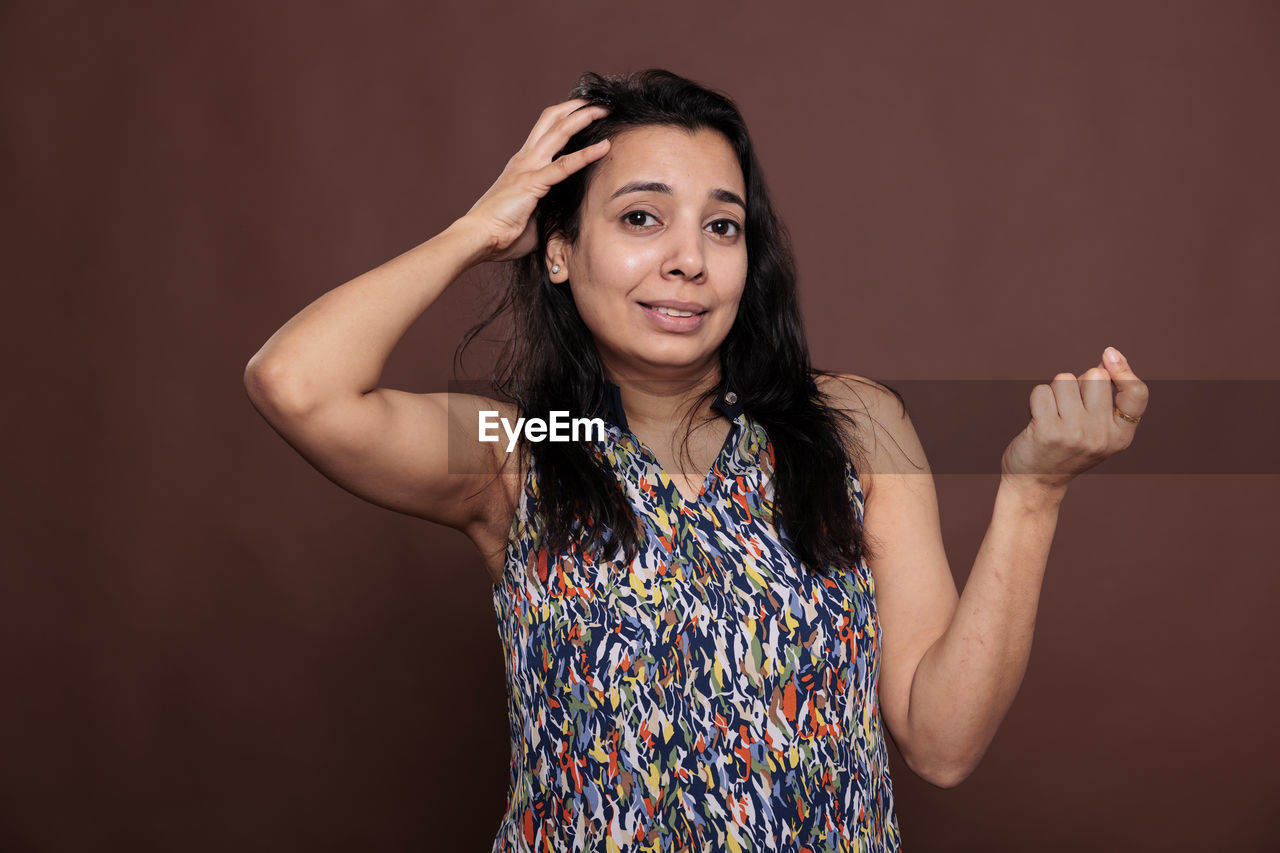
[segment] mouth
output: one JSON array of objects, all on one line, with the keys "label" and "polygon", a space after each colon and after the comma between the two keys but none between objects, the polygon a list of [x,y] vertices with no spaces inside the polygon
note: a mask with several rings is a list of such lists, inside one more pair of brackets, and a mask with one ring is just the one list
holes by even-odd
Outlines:
[{"label": "mouth", "polygon": [[647,317],[659,328],[665,331],[680,332],[692,331],[701,325],[708,310],[699,304],[667,301],[648,303],[639,302]]},{"label": "mouth", "polygon": [[693,303],[685,303],[664,301],[651,303],[639,303],[642,307],[668,316],[679,317],[689,317],[704,314],[708,311],[701,306]]}]

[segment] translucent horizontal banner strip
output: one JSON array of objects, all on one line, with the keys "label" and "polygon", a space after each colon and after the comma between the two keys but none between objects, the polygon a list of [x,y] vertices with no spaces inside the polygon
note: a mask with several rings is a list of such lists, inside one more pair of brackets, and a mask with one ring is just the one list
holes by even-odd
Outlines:
[{"label": "translucent horizontal banner strip", "polygon": [[[1097,464],[1086,475],[1280,475],[1280,380],[1146,380],[1150,401],[1130,447]],[[1050,384],[1047,379],[1023,380],[902,380],[880,379],[902,395],[934,474],[998,474],[1004,448],[1030,422],[1029,398],[1035,385]],[[450,467],[451,473],[475,473],[479,429],[476,403],[451,400]],[[449,393],[493,399],[494,391],[483,381],[450,381]],[[500,451],[508,446],[507,433],[496,425]],[[1103,380],[1105,397],[1114,400],[1114,386]],[[584,418],[587,414],[569,412],[567,418]],[[1088,387],[1082,387],[1086,400],[1091,396]],[[869,436],[863,434],[864,445],[870,445]]]}]

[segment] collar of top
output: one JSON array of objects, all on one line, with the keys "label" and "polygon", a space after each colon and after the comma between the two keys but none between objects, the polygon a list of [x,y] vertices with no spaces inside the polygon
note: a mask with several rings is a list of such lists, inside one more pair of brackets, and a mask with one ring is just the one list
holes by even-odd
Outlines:
[{"label": "collar of top", "polygon": [[[606,379],[606,391],[603,409],[596,414],[607,422],[625,431],[630,431],[622,403],[619,386]],[[737,394],[728,388],[726,382],[722,381],[717,398],[710,406],[733,421],[743,411]]]}]

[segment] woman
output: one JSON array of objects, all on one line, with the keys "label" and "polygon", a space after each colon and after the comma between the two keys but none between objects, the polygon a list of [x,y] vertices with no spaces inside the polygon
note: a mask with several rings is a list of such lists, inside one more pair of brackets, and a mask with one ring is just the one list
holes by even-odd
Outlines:
[{"label": "woman", "polygon": [[[569,101],[546,109],[492,188],[465,215],[436,237],[321,297],[278,331],[249,363],[245,381],[256,407],[289,442],[338,484],[375,503],[457,528],[477,544],[495,581],[494,601],[507,660],[512,751],[509,803],[494,850],[892,850],[900,847],[883,725],[914,772],[938,786],[956,785],[972,771],[1014,697],[1028,658],[1038,594],[1060,502],[1071,478],[1130,443],[1148,392],[1115,350],[1078,378],[1066,372],[1030,393],[1031,422],[1005,450],[993,519],[960,598],[943,551],[934,487],[915,431],[894,393],[865,379],[812,372],[795,298],[794,267],[740,115],[729,100],[666,71],[623,77],[583,76]],[[510,399],[407,393],[377,387],[386,358],[412,322],[465,270],[483,261],[512,261],[512,343],[496,384]],[[554,420],[556,412],[600,420],[597,434],[561,441],[534,429],[511,455],[505,435],[484,428]]]}]

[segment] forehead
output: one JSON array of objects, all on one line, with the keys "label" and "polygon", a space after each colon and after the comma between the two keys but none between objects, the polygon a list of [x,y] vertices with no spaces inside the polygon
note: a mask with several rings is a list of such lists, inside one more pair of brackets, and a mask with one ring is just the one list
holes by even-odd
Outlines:
[{"label": "forehead", "polygon": [[647,126],[627,130],[613,137],[608,154],[601,161],[592,175],[589,195],[605,200],[622,185],[639,180],[666,183],[678,194],[688,192],[703,195],[714,189],[727,189],[745,197],[744,178],[736,155],[728,140],[718,131],[703,129],[691,132],[683,128],[667,126]]}]

